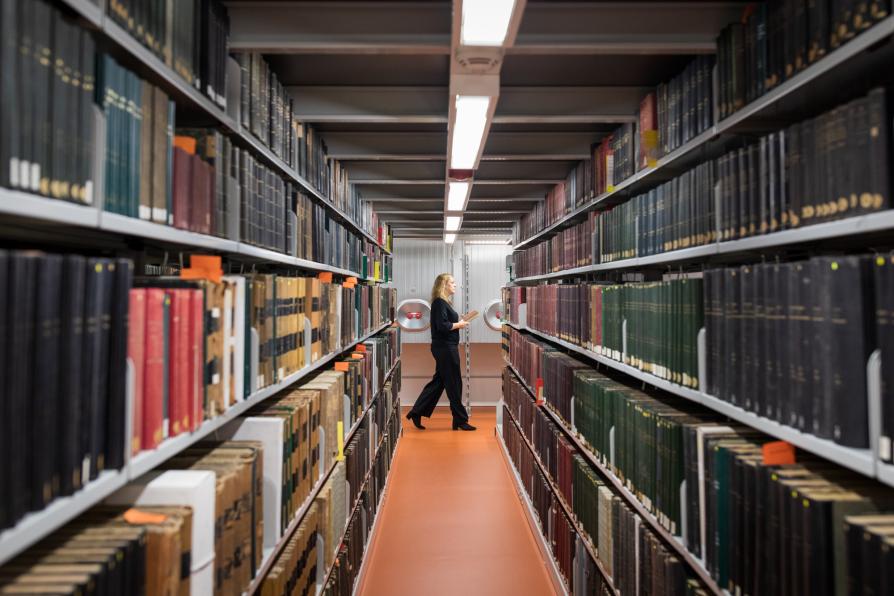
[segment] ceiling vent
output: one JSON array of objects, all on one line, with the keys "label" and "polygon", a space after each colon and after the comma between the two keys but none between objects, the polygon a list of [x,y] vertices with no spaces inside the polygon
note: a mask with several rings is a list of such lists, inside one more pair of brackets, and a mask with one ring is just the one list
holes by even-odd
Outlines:
[{"label": "ceiling vent", "polygon": [[462,47],[457,51],[456,58],[456,62],[461,69],[466,74],[486,74],[498,72],[502,61],[503,53],[501,48],[492,48],[480,47],[470,48]]}]

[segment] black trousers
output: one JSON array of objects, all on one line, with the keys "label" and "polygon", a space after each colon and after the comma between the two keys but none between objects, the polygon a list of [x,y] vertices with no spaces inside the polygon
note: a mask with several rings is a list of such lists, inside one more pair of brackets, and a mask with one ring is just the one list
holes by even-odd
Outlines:
[{"label": "black trousers", "polygon": [[430,418],[443,392],[446,388],[454,423],[463,423],[468,421],[468,414],[462,403],[462,385],[458,349],[457,345],[431,345],[431,351],[436,363],[436,370],[432,379],[423,389],[412,408],[411,412]]}]

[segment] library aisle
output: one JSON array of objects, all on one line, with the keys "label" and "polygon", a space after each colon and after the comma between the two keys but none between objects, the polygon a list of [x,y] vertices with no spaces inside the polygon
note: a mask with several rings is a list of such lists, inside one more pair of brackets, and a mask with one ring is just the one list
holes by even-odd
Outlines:
[{"label": "library aisle", "polygon": [[440,408],[430,420],[425,420],[426,430],[420,432],[407,423],[393,466],[377,528],[368,551],[368,562],[358,592],[361,596],[418,594],[474,596],[480,594],[546,595],[555,593],[544,559],[538,549],[495,435],[495,411],[491,408],[473,409],[473,422],[479,429],[475,432],[453,432],[450,428],[450,416],[446,408]]}]

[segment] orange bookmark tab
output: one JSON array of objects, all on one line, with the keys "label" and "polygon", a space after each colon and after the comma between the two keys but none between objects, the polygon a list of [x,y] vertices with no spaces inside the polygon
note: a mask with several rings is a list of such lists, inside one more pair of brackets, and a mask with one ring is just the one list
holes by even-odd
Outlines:
[{"label": "orange bookmark tab", "polygon": [[355,349],[357,351],[363,353],[367,351],[366,346],[363,344],[358,344]]},{"label": "orange bookmark tab", "polygon": [[354,359],[363,359],[364,357],[364,355],[360,353],[354,353],[350,356]]},{"label": "orange bookmark tab", "polygon": [[356,285],[357,281],[358,281],[356,277],[352,276],[346,278],[345,283],[348,283]]},{"label": "orange bookmark tab", "polygon": [[339,361],[341,362],[335,362],[334,364],[334,368],[336,371],[345,372],[349,371],[349,363],[344,361]]},{"label": "orange bookmark tab", "polygon": [[764,465],[784,465],[796,463],[795,458],[795,449],[793,445],[784,441],[775,441],[766,443],[762,447]]},{"label": "orange bookmark tab", "polygon": [[332,272],[320,272],[318,275],[319,280],[323,283],[331,283],[333,278],[333,276]]},{"label": "orange bookmark tab", "polygon": [[167,520],[167,516],[163,514],[153,513],[131,508],[124,512],[124,518],[127,523],[135,525],[144,525],[148,524],[155,525],[163,523]]}]

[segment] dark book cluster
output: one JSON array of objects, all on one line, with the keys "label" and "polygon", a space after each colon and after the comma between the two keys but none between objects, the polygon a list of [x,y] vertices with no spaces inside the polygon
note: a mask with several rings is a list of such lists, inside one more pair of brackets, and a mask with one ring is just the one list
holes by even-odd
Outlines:
[{"label": "dark book cluster", "polygon": [[[650,101],[648,96],[641,105],[640,116],[642,156],[638,170],[654,164],[654,160],[648,160],[650,145],[657,145],[656,157],[660,158],[693,139],[714,124],[713,70],[716,58],[712,55],[700,55],[690,62],[681,73],[666,83],[659,84],[655,93],[656,99]],[[657,143],[651,142],[649,130],[657,129]],[[657,126],[648,126],[650,119],[657,122]]]},{"label": "dark book cluster", "polygon": [[512,272],[514,278],[540,275],[593,264],[594,243],[598,243],[598,227],[600,219],[596,212],[591,212],[586,220],[571,227],[560,231],[550,239],[525,249],[514,252],[512,256],[513,267]]},{"label": "dark book cluster", "polygon": [[0,31],[2,35],[0,70],[2,89],[0,93],[0,185],[57,199],[86,204],[95,202],[93,174],[94,132],[93,98],[96,87],[96,51],[93,36],[44,0],[18,2],[14,0],[4,0],[1,6]]},{"label": "dark book cluster", "polygon": [[6,455],[0,468],[0,527],[10,527],[29,512],[42,509],[58,497],[71,495],[106,470],[121,469],[125,459],[126,371],[128,320],[128,295],[134,274],[131,260],[48,254],[32,251],[0,251],[0,330],[3,372],[0,376],[0,401],[3,405],[2,452]]},{"label": "dark book cluster", "polygon": [[687,142],[713,125],[713,57],[701,56],[689,63],[683,72],[644,97],[636,121],[623,124],[591,148],[591,156],[574,167],[565,181],[551,189],[542,203],[538,203],[530,213],[523,216],[518,226],[519,239],[524,239],[560,220],[564,215],[604,194],[613,192],[616,187],[642,169],[654,166],[659,158]]},{"label": "dark book cluster", "polygon": [[[691,594],[703,589],[699,581],[693,577],[684,562],[668,548],[655,533],[648,529],[636,512],[606,484],[590,465],[564,438],[564,434],[534,402],[519,380],[507,368],[504,372],[504,415],[503,436],[518,471],[529,469],[534,476],[522,475],[526,490],[533,484],[534,494],[540,493],[563,517],[558,526],[561,531],[557,548],[566,544],[562,542],[567,527],[570,534],[569,545],[576,557],[573,561],[563,549],[555,553],[560,566],[565,562],[566,573],[576,567],[568,579],[574,593],[600,593],[604,589],[611,594],[613,589],[636,592],[635,586],[652,586],[653,593],[674,594]],[[598,563],[611,580],[607,583],[598,570],[585,545],[597,553]],[[584,586],[592,586],[595,591],[579,592]],[[526,426],[520,421],[530,417],[533,423]],[[564,517],[569,506],[574,518]],[[544,484],[542,490],[538,485],[538,479]]]},{"label": "dark book cluster", "polygon": [[[530,328],[585,348],[598,354],[630,365],[672,382],[694,388],[698,387],[697,335],[703,324],[704,316],[702,282],[700,278],[682,278],[665,281],[611,285],[583,284],[550,284],[525,288],[524,293],[512,294],[507,297],[523,300],[527,309],[527,324]],[[509,303],[509,312],[518,306]]]},{"label": "dark book cluster", "polygon": [[[763,264],[705,271],[704,290],[708,392],[734,405],[810,434],[852,447],[869,447],[866,363],[879,338],[890,332],[884,325],[876,326],[874,302],[876,281],[869,257],[841,256],[837,257],[815,257],[805,261]],[[883,278],[885,268],[878,268],[878,278]]]},{"label": "dark book cluster", "polygon": [[222,2],[215,0],[110,0],[108,4],[108,15],[135,39],[151,51],[170,68],[186,81],[207,96],[222,109],[226,109],[226,63],[230,24],[227,12]]},{"label": "dark book cluster", "polygon": [[[590,218],[517,255],[525,275],[538,275],[589,264],[604,263],[743,238],[872,213],[889,208],[891,153],[889,135],[890,121],[885,89],[880,88],[823,114],[750,141],[712,161],[706,162],[651,190]],[[588,239],[579,237],[583,230],[590,232],[590,255],[576,253]]]},{"label": "dark book cluster", "polygon": [[[886,587],[888,578],[881,564],[887,554],[892,516],[878,514],[892,509],[890,490],[860,475],[792,449],[792,459],[773,460],[772,439],[684,400],[634,389],[589,367],[571,367],[571,388],[558,385],[564,396],[549,392],[556,385],[544,382],[544,396],[549,412],[558,412],[553,423],[549,414],[534,406],[531,387],[536,381],[523,366],[526,343],[538,350],[536,338],[513,338],[509,357],[523,378],[504,372],[504,397],[508,410],[523,428],[531,429],[530,439],[544,462],[556,458],[556,478],[560,491],[567,495],[566,446],[558,435],[550,446],[539,443],[553,431],[572,428],[598,464],[589,465],[572,454],[571,495],[575,515],[597,549],[604,568],[612,574],[615,588],[620,589],[659,570],[665,582],[686,587],[685,568],[674,554],[672,565],[647,563],[624,554],[630,549],[630,534],[617,527],[626,524],[642,532],[645,526],[625,500],[636,499],[666,532],[681,538],[687,550],[702,560],[717,585],[731,593],[800,593],[845,594]],[[625,495],[614,494],[603,479],[609,473],[624,489]],[[573,396],[573,425],[559,410]],[[602,543],[606,523],[616,535],[609,548]],[[554,352],[544,351],[541,359],[557,361]],[[649,548],[640,552],[655,552],[648,538]],[[580,510],[575,504],[582,501],[587,505]]]},{"label": "dark book cluster", "polygon": [[0,572],[0,584],[7,593],[78,594],[98,593],[119,594],[188,594],[190,587],[189,566],[184,577],[182,571],[183,561],[190,561],[193,554],[193,535],[194,513],[190,507],[143,506],[130,508],[119,506],[97,506],[3,566]]},{"label": "dark book cluster", "polygon": [[749,5],[744,11],[741,20],[726,26],[717,40],[717,62],[718,112],[720,118],[726,118],[749,103],[793,77],[832,51],[890,15],[890,3],[886,0],[875,0],[868,2],[843,1],[807,2],[800,0],[784,0],[779,2],[762,2]]}]

